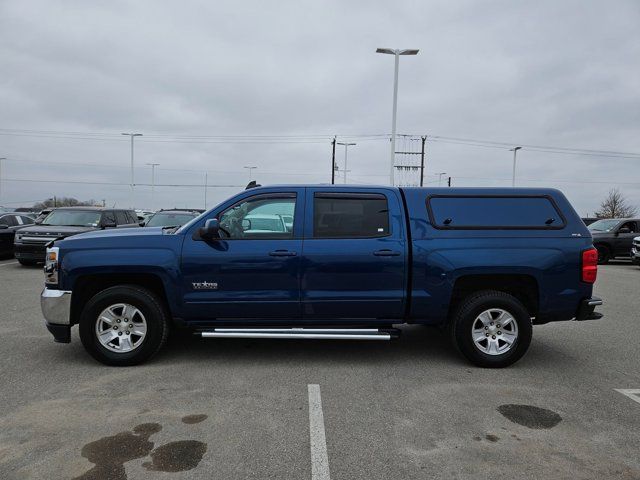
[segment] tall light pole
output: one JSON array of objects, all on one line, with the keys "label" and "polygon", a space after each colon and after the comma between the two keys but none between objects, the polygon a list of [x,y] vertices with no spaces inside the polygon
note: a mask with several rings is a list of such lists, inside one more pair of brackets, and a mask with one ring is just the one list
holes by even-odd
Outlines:
[{"label": "tall light pole", "polygon": [[441,185],[442,176],[447,174],[445,173],[447,172],[441,172],[436,174],[439,176],[438,185],[439,188]]},{"label": "tall light pole", "polygon": [[2,161],[8,159],[5,157],[0,157],[0,204],[1,206],[2,192]]},{"label": "tall light pole", "polygon": [[513,153],[513,160],[512,181],[512,187],[515,187],[516,171],[516,159],[517,151],[523,148],[521,146],[517,146],[512,149],[509,150],[514,152]]},{"label": "tall light pole", "polygon": [[377,48],[376,53],[391,54],[395,56],[394,84],[393,97],[392,120],[391,147],[390,170],[390,185],[394,186],[394,168],[395,154],[396,132],[397,102],[398,85],[399,55],[417,55],[419,51],[418,49],[401,49]]},{"label": "tall light pole", "polygon": [[130,186],[131,204],[131,208],[134,208],[134,137],[141,136],[144,134],[138,133],[123,133],[121,135],[130,136],[131,142],[131,155],[130,178]]},{"label": "tall light pole", "polygon": [[340,142],[336,143],[339,145],[343,145],[345,148],[344,170],[343,174],[344,178],[344,184],[347,184],[347,157],[348,147],[351,146],[355,146],[356,144],[357,143]]},{"label": "tall light pole", "polygon": [[155,207],[154,195],[155,187],[155,167],[161,164],[158,163],[147,163],[145,164],[151,166],[151,209],[153,210]]},{"label": "tall light pole", "polygon": [[244,166],[245,169],[248,169],[249,173],[249,182],[251,182],[252,178],[252,170],[257,168],[257,166]]}]

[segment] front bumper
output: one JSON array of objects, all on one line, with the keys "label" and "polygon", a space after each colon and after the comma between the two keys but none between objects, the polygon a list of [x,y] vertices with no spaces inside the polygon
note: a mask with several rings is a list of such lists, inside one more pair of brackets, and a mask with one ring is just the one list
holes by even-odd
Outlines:
[{"label": "front bumper", "polygon": [[43,314],[47,328],[52,334],[56,342],[63,343],[70,343],[70,320],[71,298],[71,291],[49,289],[45,288],[42,292],[40,301]]},{"label": "front bumper", "polygon": [[630,252],[631,256],[632,263],[636,264],[636,265],[640,264],[640,245],[636,245],[635,242]]},{"label": "front bumper", "polygon": [[576,315],[575,320],[579,321],[590,320],[595,320],[603,318],[603,314],[595,311],[596,306],[599,306],[603,304],[603,302],[600,298],[596,297],[592,297],[583,300],[581,302]]},{"label": "front bumper", "polygon": [[46,249],[46,244],[37,244],[15,243],[14,246],[14,254],[17,259],[32,260],[43,262],[45,261]]}]

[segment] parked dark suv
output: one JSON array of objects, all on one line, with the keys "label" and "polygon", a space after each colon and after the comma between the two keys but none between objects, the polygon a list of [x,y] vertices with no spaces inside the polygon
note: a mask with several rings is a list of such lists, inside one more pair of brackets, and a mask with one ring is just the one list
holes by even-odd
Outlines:
[{"label": "parked dark suv", "polygon": [[14,249],[15,256],[22,265],[33,265],[39,262],[44,262],[46,245],[51,241],[86,232],[95,230],[125,226],[130,227],[138,227],[137,218],[133,210],[115,209],[96,207],[61,207],[55,209],[37,225],[26,227],[16,232]]},{"label": "parked dark suv", "polygon": [[640,219],[624,218],[626,219],[602,219],[593,223],[588,226],[593,238],[593,243],[598,251],[598,264],[606,264],[609,260],[618,256],[629,257],[634,237],[638,236],[640,232]]},{"label": "parked dark suv", "polygon": [[14,243],[14,239],[16,231],[26,227],[28,225],[34,225],[34,215],[23,213],[0,213],[0,256],[13,255]]}]

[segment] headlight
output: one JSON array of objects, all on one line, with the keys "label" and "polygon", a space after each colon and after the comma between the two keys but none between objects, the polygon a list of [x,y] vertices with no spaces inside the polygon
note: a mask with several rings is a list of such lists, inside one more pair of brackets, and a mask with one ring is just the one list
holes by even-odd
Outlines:
[{"label": "headlight", "polygon": [[17,233],[16,233],[15,237],[15,241],[21,241],[23,236],[23,234]]},{"label": "headlight", "polygon": [[44,271],[45,273],[45,284],[58,284],[59,257],[59,247],[48,247],[46,250],[46,258]]}]

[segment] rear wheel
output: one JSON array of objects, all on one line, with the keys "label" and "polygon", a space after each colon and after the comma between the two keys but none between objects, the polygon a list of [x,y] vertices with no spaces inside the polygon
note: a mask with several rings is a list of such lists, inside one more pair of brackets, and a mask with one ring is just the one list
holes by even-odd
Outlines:
[{"label": "rear wheel", "polygon": [[80,320],[80,336],[85,349],[97,360],[107,365],[124,366],[139,364],[147,360],[161,349],[167,338],[169,326],[168,315],[160,299],[152,291],[133,285],[124,285],[109,288],[98,293],[84,307]]},{"label": "rear wheel", "polygon": [[598,254],[598,261],[597,259],[598,264],[607,264],[611,258],[611,253],[608,247],[607,247],[603,245],[597,245],[596,247]]},{"label": "rear wheel", "polygon": [[525,307],[518,299],[504,292],[488,290],[474,293],[465,298],[457,309],[450,323],[452,341],[461,353],[468,359],[475,364],[482,367],[499,368],[509,366],[521,358],[526,352],[530,344],[532,336],[532,326],[530,317]]}]

